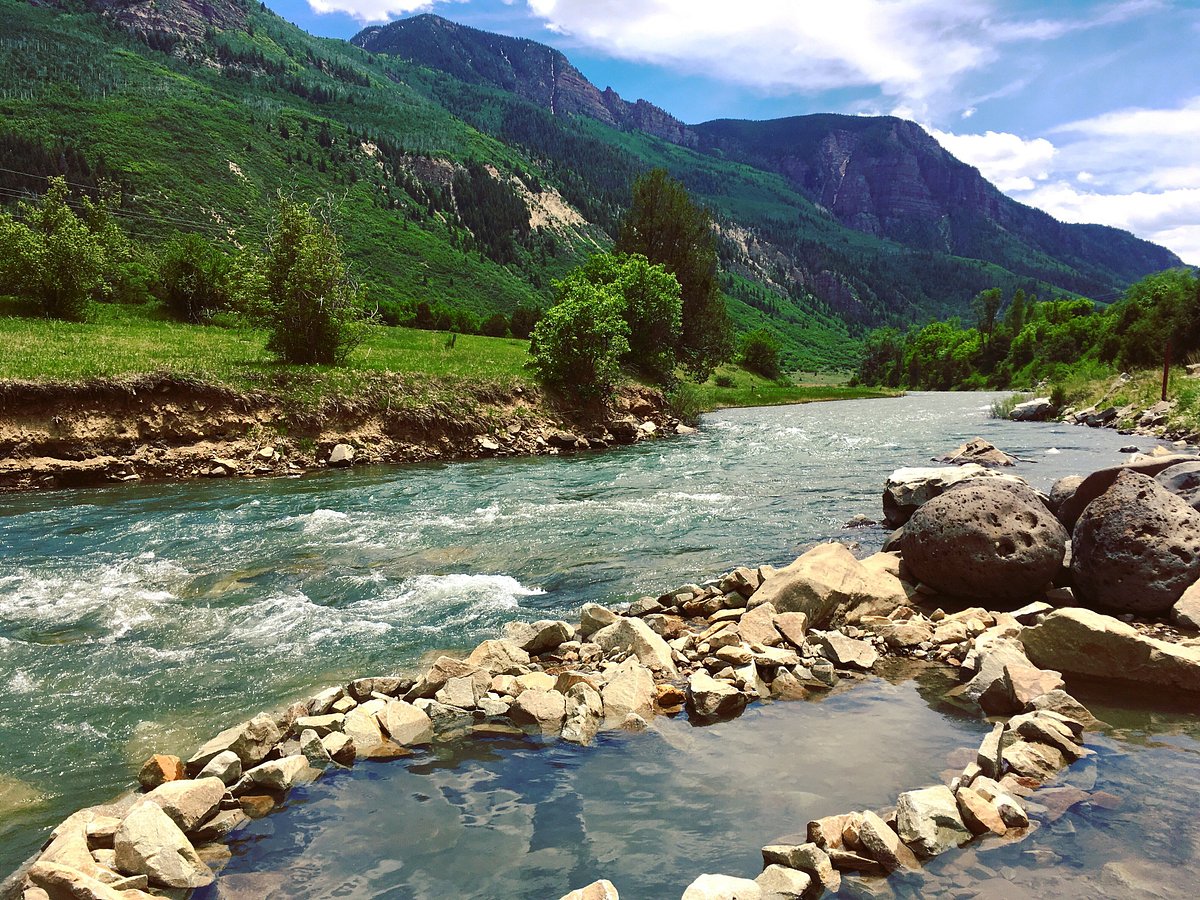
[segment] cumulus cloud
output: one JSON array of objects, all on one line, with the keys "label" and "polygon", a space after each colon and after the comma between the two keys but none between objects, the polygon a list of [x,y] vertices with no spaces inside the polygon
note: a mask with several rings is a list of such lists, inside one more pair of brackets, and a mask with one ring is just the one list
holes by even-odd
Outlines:
[{"label": "cumulus cloud", "polygon": [[436,4],[455,2],[466,2],[466,0],[306,0],[311,9],[318,14],[345,13],[364,23],[384,22],[414,13],[430,11]]},{"label": "cumulus cloud", "polygon": [[1200,165],[1195,162],[1195,139],[1200,133],[1200,96],[1173,108],[1138,108],[1112,111],[1089,119],[1071,122],[1051,130],[1054,140],[1042,137],[1027,139],[1008,133],[958,134],[929,129],[952,154],[977,167],[1002,190],[1067,222],[1092,222],[1119,227],[1172,249],[1187,262],[1200,263]]}]

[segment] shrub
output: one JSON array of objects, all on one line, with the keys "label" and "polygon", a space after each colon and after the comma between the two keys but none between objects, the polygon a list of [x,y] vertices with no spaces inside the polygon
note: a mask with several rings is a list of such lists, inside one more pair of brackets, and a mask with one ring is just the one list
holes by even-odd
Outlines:
[{"label": "shrub", "polygon": [[205,323],[213,314],[231,307],[231,288],[232,260],[207,238],[193,232],[173,237],[161,252],[158,273],[158,295],[173,316],[181,321],[193,323]]},{"label": "shrub", "polygon": [[361,291],[348,274],[338,239],[329,220],[328,206],[310,207],[284,199],[268,239],[262,266],[261,314],[270,332],[267,348],[287,363],[339,365],[363,337],[364,306]]},{"label": "shrub", "polygon": [[628,350],[628,326],[622,317],[622,299],[612,287],[594,285],[581,279],[574,279],[564,285],[557,303],[548,310],[533,331],[531,348],[532,368],[546,384],[574,394],[585,399],[603,398],[610,395],[620,375],[620,359]]},{"label": "shrub", "polygon": [[704,408],[700,390],[696,385],[686,382],[679,382],[667,393],[666,397],[671,413],[683,423],[689,425],[696,425]]},{"label": "shrub", "polygon": [[482,326],[482,333],[487,336],[494,337],[507,337],[509,330],[509,321],[502,313],[496,313],[487,319]]},{"label": "shrub", "polygon": [[781,376],[780,357],[780,342],[767,328],[761,328],[745,335],[742,342],[739,360],[741,365],[746,369],[768,379],[775,380]]},{"label": "shrub", "polygon": [[726,373],[718,373],[714,375],[713,380],[716,386],[723,388],[730,388],[734,387],[736,382],[732,376]]},{"label": "shrub", "polygon": [[524,306],[518,306],[513,312],[510,324],[510,330],[514,338],[528,339],[543,314],[541,310]]}]

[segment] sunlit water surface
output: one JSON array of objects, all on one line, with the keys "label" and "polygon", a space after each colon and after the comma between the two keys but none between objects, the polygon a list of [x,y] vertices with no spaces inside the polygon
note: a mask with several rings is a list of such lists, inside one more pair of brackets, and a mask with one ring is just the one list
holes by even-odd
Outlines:
[{"label": "sunlit water surface", "polygon": [[426,650],[472,646],[511,619],[574,614],[586,601],[618,602],[712,576],[741,563],[786,563],[810,544],[835,537],[876,549],[885,537],[883,529],[843,530],[852,515],[878,516],[880,487],[892,468],[920,463],[978,434],[1031,461],[1017,470],[1042,489],[1059,477],[1117,462],[1128,440],[1110,431],[993,421],[987,417],[988,395],[922,394],[899,399],[729,411],[706,417],[700,433],[603,454],[341,472],[294,480],[226,481],[10,496],[0,500],[0,869],[8,870],[35,849],[46,828],[80,805],[106,800],[128,783],[149,751],[185,753],[224,725],[346,677],[411,668]]}]

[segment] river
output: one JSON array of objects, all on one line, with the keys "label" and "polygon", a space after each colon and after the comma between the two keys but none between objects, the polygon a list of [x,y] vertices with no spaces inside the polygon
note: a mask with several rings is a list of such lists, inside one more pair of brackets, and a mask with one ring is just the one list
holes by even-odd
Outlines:
[{"label": "river", "polygon": [[719,574],[740,563],[786,563],[813,543],[833,538],[876,549],[887,535],[883,529],[844,530],[842,524],[858,513],[878,518],[882,481],[897,466],[919,464],[977,434],[1028,460],[1017,471],[1043,490],[1058,477],[1115,463],[1128,440],[1111,431],[1055,425],[1021,425],[988,419],[989,394],[917,394],[902,398],[727,411],[707,416],[699,433],[602,454],[334,472],[300,479],[149,485],[4,497],[0,513],[0,870],[7,871],[35,849],[46,828],[80,805],[103,801],[128,784],[150,751],[185,753],[221,727],[342,678],[411,668],[427,650],[471,646],[513,619],[572,615],[586,601],[620,602]]}]

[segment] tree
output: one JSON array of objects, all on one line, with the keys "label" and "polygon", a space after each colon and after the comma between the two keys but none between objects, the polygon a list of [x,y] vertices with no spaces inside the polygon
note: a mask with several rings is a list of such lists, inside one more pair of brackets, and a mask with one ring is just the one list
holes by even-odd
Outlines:
[{"label": "tree", "polygon": [[365,314],[362,292],[349,276],[338,239],[330,221],[330,208],[324,204],[312,207],[283,198],[268,238],[261,269],[263,294],[260,303],[262,317],[270,332],[267,348],[287,363],[339,365],[363,337]]},{"label": "tree", "polygon": [[582,279],[596,285],[613,287],[621,298],[622,316],[629,327],[629,349],[622,359],[624,364],[661,383],[668,383],[673,379],[676,362],[675,348],[679,341],[681,325],[681,288],[677,278],[660,265],[652,265],[643,255],[595,254],[583,265],[557,286],[561,293],[573,279]]},{"label": "tree", "polygon": [[23,202],[19,205],[20,221],[9,220],[0,232],[0,238],[6,245],[0,249],[10,259],[6,267],[8,280],[17,286],[20,294],[33,301],[44,316],[75,321],[86,319],[91,301],[99,296],[103,290],[106,259],[101,243],[68,204],[69,192],[64,178],[52,177],[48,190],[39,203]]},{"label": "tree", "polygon": [[676,349],[685,368],[700,380],[706,379],[717,365],[728,359],[731,351],[731,334],[727,310],[717,282],[718,263],[710,214],[694,204],[681,184],[670,177],[665,170],[657,169],[639,178],[634,186],[631,208],[621,224],[615,249],[618,253],[643,255],[652,263],[661,265],[677,278],[681,286],[682,326]]},{"label": "tree", "polygon": [[778,379],[782,374],[780,364],[780,343],[774,334],[766,328],[760,328],[745,335],[742,341],[740,353],[740,363],[743,368],[772,380]]},{"label": "tree", "polygon": [[513,312],[510,324],[510,330],[514,338],[528,339],[542,316],[542,311],[528,306],[518,306]]},{"label": "tree", "polygon": [[565,282],[557,302],[549,308],[534,329],[530,351],[533,356],[532,368],[546,384],[569,392],[585,399],[605,398],[611,394],[620,375],[620,359],[629,349],[628,338],[629,328],[622,315],[623,300],[612,286],[595,285],[583,279],[572,279]]},{"label": "tree", "polygon": [[1002,292],[998,287],[978,293],[971,303],[971,307],[976,316],[977,328],[983,336],[985,344],[989,343],[995,328],[997,315],[1002,303]]},{"label": "tree", "polygon": [[173,315],[182,321],[202,324],[214,313],[231,307],[232,285],[231,281],[232,265],[230,258],[210,241],[199,234],[189,233],[175,236],[161,251],[158,273],[158,294]]},{"label": "tree", "polygon": [[482,324],[482,333],[487,336],[504,338],[509,334],[509,320],[501,313],[495,313]]}]

